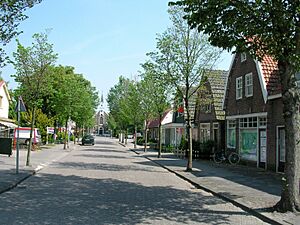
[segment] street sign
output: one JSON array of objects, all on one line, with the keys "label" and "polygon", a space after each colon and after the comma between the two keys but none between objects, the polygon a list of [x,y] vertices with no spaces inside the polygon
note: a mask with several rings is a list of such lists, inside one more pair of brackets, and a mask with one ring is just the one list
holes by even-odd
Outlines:
[{"label": "street sign", "polygon": [[17,104],[15,110],[17,112],[26,112],[26,108],[22,98],[23,97],[19,96]]}]

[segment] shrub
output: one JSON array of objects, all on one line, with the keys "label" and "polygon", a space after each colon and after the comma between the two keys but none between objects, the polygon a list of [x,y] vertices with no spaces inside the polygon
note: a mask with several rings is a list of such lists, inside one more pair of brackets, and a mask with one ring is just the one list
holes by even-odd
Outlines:
[{"label": "shrub", "polygon": [[180,144],[178,148],[181,150],[187,150],[188,148],[188,142],[183,135],[181,138]]},{"label": "shrub", "polygon": [[140,145],[144,145],[145,139],[142,137],[137,137],[137,144]]}]

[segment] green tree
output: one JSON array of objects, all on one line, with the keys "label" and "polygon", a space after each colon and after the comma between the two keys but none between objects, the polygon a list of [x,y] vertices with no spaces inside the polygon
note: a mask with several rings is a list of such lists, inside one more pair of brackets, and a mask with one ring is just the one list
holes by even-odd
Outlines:
[{"label": "green tree", "polygon": [[134,128],[134,148],[136,148],[137,140],[137,131],[138,127],[140,127],[143,121],[143,117],[141,103],[141,99],[138,87],[138,82],[132,81],[131,82],[127,82],[124,90],[125,90],[124,94],[121,99],[120,104],[120,113],[123,118],[126,118],[126,122],[127,120],[130,126],[131,124]]},{"label": "green tree", "polygon": [[300,179],[300,161],[299,120],[300,122],[299,107],[300,103],[299,96],[299,87],[297,84],[300,67],[300,4],[299,0],[269,0],[249,1],[243,2],[239,1],[215,0],[183,0],[176,3],[185,7],[186,14],[185,17],[192,28],[196,28],[201,31],[209,35],[209,41],[214,45],[231,51],[234,47],[236,52],[247,52],[256,58],[260,59],[265,55],[269,55],[278,61],[278,65],[281,79],[282,91],[282,98],[284,106],[284,114],[286,133],[286,151],[285,176],[282,190],[281,199],[274,208],[280,211],[300,211],[299,181]]},{"label": "green tree", "polygon": [[117,129],[117,124],[112,114],[109,113],[108,116],[108,126],[111,131],[111,135],[114,136],[116,135]]},{"label": "green tree", "polygon": [[[150,118],[159,117],[159,133],[158,142],[159,146],[158,157],[159,159],[161,157],[162,145],[162,130],[161,126],[162,118],[165,112],[170,106],[169,101],[170,91],[166,83],[160,81],[160,74],[159,68],[154,64],[150,62],[145,62],[147,63],[142,64],[143,71],[140,76],[142,77],[140,89],[141,103],[142,110],[144,117],[146,121],[145,132],[147,134],[147,124]],[[147,139],[147,135],[146,136],[144,149],[146,150]]]},{"label": "green tree", "polygon": [[14,75],[15,81],[20,84],[19,89],[19,93],[22,95],[28,109],[32,109],[32,117],[31,126],[30,141],[27,154],[26,165],[29,166],[30,164],[30,156],[32,141],[32,131],[35,125],[35,115],[37,108],[41,106],[42,96],[48,91],[49,83],[49,67],[56,61],[57,55],[53,52],[53,48],[52,44],[48,43],[48,39],[47,34],[43,33],[38,34],[34,34],[33,37],[34,41],[30,47],[25,47],[18,42],[17,52],[13,53],[15,60],[13,64],[16,70],[16,74]]},{"label": "green tree", "polygon": [[[47,117],[47,115],[43,113],[41,109],[37,109],[35,115],[36,119],[35,120],[35,126],[40,129],[41,135],[43,140],[46,141],[46,139],[47,131],[46,133],[47,127],[53,126],[53,118],[51,118]],[[22,120],[27,126],[31,124],[33,114],[32,110],[28,110],[27,112],[22,113],[21,118],[22,116]]]},{"label": "green tree", "polygon": [[117,128],[122,134],[127,133],[127,128],[130,124],[130,122],[128,116],[124,111],[124,104],[122,104],[127,93],[128,88],[129,84],[131,81],[129,79],[125,78],[121,76],[120,75],[118,83],[112,87],[109,91],[107,98],[108,108],[109,106],[110,115],[113,117],[116,124]]},{"label": "green tree", "polygon": [[159,67],[161,72],[160,74],[161,80],[168,83],[182,97],[185,110],[185,116],[187,131],[189,146],[189,154],[187,166],[187,171],[192,171],[192,127],[193,113],[195,109],[195,94],[199,87],[201,78],[206,71],[211,69],[218,58],[219,58],[221,51],[211,46],[206,35],[197,32],[197,30],[191,30],[185,20],[182,18],[184,14],[182,8],[173,6],[169,11],[173,26],[157,38],[157,52],[148,54]]},{"label": "green tree", "polygon": [[24,14],[24,13],[26,9],[33,7],[36,4],[41,2],[41,0],[2,0],[0,3],[0,67],[5,65],[5,62],[7,58],[3,49],[5,45],[11,41],[11,39],[21,33],[18,29],[19,23],[29,17]]},{"label": "green tree", "polygon": [[[84,126],[91,127],[93,124],[93,117],[95,113],[95,110],[99,102],[98,99],[98,93],[96,92],[94,87],[92,87],[90,82],[85,79],[82,75],[74,73],[74,68],[69,66],[64,67],[60,66],[53,69],[58,79],[52,80],[55,81],[53,90],[54,92],[50,99],[51,103],[51,107],[56,117],[60,123],[64,124],[66,128],[70,119],[75,122],[77,126]],[[67,129],[65,129],[64,150],[67,146]]]}]

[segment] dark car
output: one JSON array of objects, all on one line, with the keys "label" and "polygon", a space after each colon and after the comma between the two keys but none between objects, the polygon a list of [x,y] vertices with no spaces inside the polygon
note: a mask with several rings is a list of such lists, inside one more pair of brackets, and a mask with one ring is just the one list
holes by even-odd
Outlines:
[{"label": "dark car", "polygon": [[89,144],[94,145],[94,138],[91,134],[87,134],[83,136],[81,142],[82,140],[82,145]]}]

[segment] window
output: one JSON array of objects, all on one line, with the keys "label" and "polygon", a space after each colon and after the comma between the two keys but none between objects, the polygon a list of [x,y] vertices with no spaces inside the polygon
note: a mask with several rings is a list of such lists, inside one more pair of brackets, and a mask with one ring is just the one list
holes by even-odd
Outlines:
[{"label": "window", "polygon": [[238,77],[237,79],[236,77],[236,99],[241,99],[242,97],[243,88],[243,84],[242,77]]},{"label": "window", "polygon": [[258,137],[257,130],[244,128],[240,130],[240,152],[242,159],[245,159],[251,161],[256,161],[257,159],[257,149]]},{"label": "window", "polygon": [[242,62],[246,61],[247,57],[246,58],[246,53],[241,53],[241,62]]},{"label": "window", "polygon": [[227,123],[227,147],[230,148],[235,148],[236,146],[236,121],[234,120],[228,120]]},{"label": "window", "polygon": [[252,73],[248,73],[250,74],[246,74],[245,77],[245,95],[246,97],[250,97],[253,96],[253,78]]},{"label": "window", "polygon": [[267,118],[266,117],[262,117],[260,118],[259,119],[259,127],[266,127],[267,123]]},{"label": "window", "polygon": [[200,142],[206,142],[206,141],[210,140],[210,124],[208,123],[206,124],[200,124]]},{"label": "window", "polygon": [[256,128],[257,126],[257,117],[251,117],[247,118],[242,118],[239,120],[240,124],[240,128]]},{"label": "window", "polygon": [[211,104],[206,104],[202,106],[202,112],[207,113],[211,113]]}]

